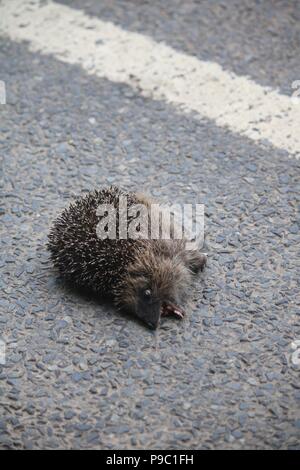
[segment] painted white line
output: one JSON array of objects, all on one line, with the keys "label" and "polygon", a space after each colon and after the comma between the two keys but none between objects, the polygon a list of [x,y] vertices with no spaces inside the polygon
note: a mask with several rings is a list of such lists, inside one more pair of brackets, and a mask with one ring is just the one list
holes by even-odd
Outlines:
[{"label": "painted white line", "polygon": [[112,23],[88,16],[82,12],[50,1],[40,4],[38,0],[5,0],[0,5],[0,33],[15,41],[28,41],[30,51],[52,55],[61,61],[82,66],[86,72],[117,82],[125,83],[135,88],[140,92],[155,99],[162,99],[186,111],[196,112],[199,116],[213,120],[218,126],[222,126],[256,141],[267,139],[276,147],[284,149],[296,156],[300,157],[300,105],[294,104],[292,98],[278,93],[274,90],[259,85],[248,78],[224,71],[217,63],[203,61],[183,53],[178,52],[162,43],[158,43],[144,35],[126,31]]}]

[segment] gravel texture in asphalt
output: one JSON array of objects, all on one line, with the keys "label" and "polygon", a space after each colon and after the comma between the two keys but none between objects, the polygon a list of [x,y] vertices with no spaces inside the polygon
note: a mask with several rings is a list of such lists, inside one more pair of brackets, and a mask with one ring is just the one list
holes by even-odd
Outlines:
[{"label": "gravel texture in asphalt", "polygon": [[[259,146],[208,121],[181,114],[170,105],[142,97],[129,87],[86,75],[80,67],[63,64],[50,57],[29,53],[26,45],[0,39],[1,78],[7,86],[7,104],[0,107],[0,182],[1,260],[0,336],[6,347],[6,362],[0,366],[0,448],[166,449],[199,448],[300,448],[300,388],[299,371],[292,343],[300,338],[299,259],[299,161],[289,158],[287,152],[272,148],[267,142]],[[201,276],[194,297],[194,309],[183,322],[167,318],[157,333],[89,297],[66,288],[51,266],[45,244],[51,222],[74,196],[111,183],[128,189],[143,190],[164,201],[189,202],[196,200],[205,204],[207,267]],[[261,2],[243,9],[243,2],[172,2],[93,2],[86,3],[86,11],[165,41],[172,46],[218,62],[237,73],[248,74],[259,83],[279,87],[287,94],[290,81],[297,79],[295,47],[299,15],[294,2]],[[266,14],[270,20],[270,28],[265,28]],[[82,2],[76,1],[71,4],[83,8]],[[267,56],[271,47],[273,56],[269,61]]]}]

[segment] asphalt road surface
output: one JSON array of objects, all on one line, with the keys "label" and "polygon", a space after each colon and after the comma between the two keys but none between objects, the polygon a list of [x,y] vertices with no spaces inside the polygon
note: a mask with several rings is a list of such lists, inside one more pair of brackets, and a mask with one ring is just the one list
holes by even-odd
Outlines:
[{"label": "asphalt road surface", "polygon": [[[300,429],[299,158],[300,103],[291,96],[300,77],[300,11],[298,1],[134,1],[72,1],[49,2],[6,0],[0,2],[0,79],[6,88],[6,104],[0,104],[0,250],[0,447],[14,449],[70,448],[99,449],[258,449],[300,449]],[[44,246],[51,222],[75,195],[115,183],[128,189],[143,190],[164,201],[205,203],[207,265],[194,293],[194,308],[183,322],[167,318],[155,334],[136,321],[64,286],[52,267]]]}]

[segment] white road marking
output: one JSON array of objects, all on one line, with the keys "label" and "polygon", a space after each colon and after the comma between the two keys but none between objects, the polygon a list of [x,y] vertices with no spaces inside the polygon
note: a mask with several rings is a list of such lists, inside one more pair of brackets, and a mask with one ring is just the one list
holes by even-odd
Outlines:
[{"label": "white road marking", "polygon": [[158,100],[162,99],[188,112],[197,112],[199,117],[211,119],[217,124],[256,141],[266,139],[276,147],[284,149],[295,156],[300,156],[300,105],[294,104],[291,97],[280,94],[274,90],[260,86],[247,77],[239,76],[224,70],[217,63],[204,61],[177,51],[162,43],[158,43],[144,35],[126,31],[110,22],[91,17],[80,11],[51,1],[40,4],[38,0],[5,0],[0,5],[0,34],[6,36],[15,41],[28,41],[30,51],[51,55],[60,60],[72,64],[78,64],[88,73],[114,81],[128,84],[143,94]]}]

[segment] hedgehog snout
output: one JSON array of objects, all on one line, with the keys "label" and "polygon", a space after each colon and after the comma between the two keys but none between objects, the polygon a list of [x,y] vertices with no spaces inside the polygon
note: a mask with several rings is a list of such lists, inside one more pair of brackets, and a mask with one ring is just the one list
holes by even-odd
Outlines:
[{"label": "hedgehog snout", "polygon": [[152,329],[156,329],[159,325],[161,313],[161,305],[160,301],[156,300],[148,302],[143,299],[139,299],[137,307],[136,314],[145,324]]},{"label": "hedgehog snout", "polygon": [[161,307],[161,303],[159,299],[155,296],[150,288],[141,289],[138,294],[137,298],[136,307],[136,314],[146,325],[152,329],[156,329],[158,326],[160,321]]}]

